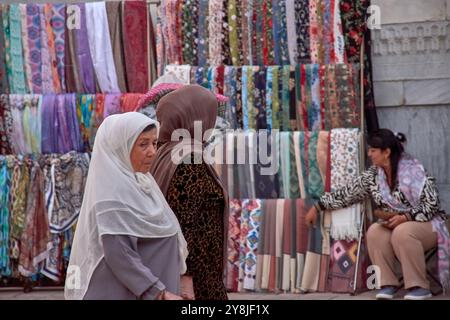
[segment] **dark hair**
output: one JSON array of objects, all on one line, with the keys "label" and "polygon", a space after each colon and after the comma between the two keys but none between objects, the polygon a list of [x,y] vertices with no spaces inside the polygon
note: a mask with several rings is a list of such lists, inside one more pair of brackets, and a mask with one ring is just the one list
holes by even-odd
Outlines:
[{"label": "dark hair", "polygon": [[393,188],[397,180],[398,164],[402,155],[404,151],[404,147],[403,144],[406,143],[406,136],[402,133],[398,132],[394,133],[388,129],[379,129],[369,135],[368,142],[369,147],[374,148],[378,148],[384,150],[391,149],[390,160],[392,171],[391,179],[390,183]]},{"label": "dark hair", "polygon": [[151,124],[147,126],[147,128],[146,126],[142,132],[146,132],[150,131],[154,129],[156,129],[156,125],[155,124]]}]

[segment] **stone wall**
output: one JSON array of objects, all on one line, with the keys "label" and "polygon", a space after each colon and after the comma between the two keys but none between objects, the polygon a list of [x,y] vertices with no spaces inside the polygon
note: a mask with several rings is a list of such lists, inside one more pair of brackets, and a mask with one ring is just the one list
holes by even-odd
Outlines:
[{"label": "stone wall", "polygon": [[441,201],[445,210],[450,213],[450,65],[450,0],[372,0],[372,4],[381,7],[381,30],[372,30],[372,53],[375,102],[378,108],[380,126],[405,133],[408,139],[407,150],[422,161],[429,172],[436,177],[441,196]]}]

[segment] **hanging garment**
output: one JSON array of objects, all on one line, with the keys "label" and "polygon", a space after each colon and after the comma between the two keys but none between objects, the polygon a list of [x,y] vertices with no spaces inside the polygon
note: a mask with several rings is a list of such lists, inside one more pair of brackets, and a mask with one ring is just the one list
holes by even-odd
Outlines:
[{"label": "hanging garment", "polygon": [[196,1],[187,0],[182,2],[182,30],[181,34],[182,38],[182,54],[183,52],[182,61],[183,64],[188,64],[195,65],[193,62],[194,53],[196,49],[194,41],[195,37],[195,27],[194,21],[195,11],[193,7]]},{"label": "hanging garment", "polygon": [[274,134],[269,134],[263,131],[264,132],[258,134],[255,141],[256,145],[252,146],[249,146],[249,154],[252,154],[254,161],[250,163],[253,164],[255,189],[256,197],[262,199],[268,199],[279,198],[278,165],[278,157],[277,153],[278,135]]},{"label": "hanging garment", "polygon": [[47,4],[44,6],[45,22],[45,29],[47,36],[49,50],[50,60],[51,78],[53,83],[54,93],[61,93],[61,82],[59,78],[57,60],[56,56],[55,37],[52,27],[51,22],[52,17],[53,13],[51,4]]},{"label": "hanging garment", "polygon": [[7,154],[11,154],[12,150],[11,139],[13,126],[11,113],[10,109],[9,96],[6,94],[1,94],[0,97],[0,154],[6,155]]},{"label": "hanging garment", "polygon": [[39,6],[35,4],[26,4],[26,15],[27,37],[23,39],[23,43],[27,42],[28,48],[28,52],[24,54],[25,60],[30,69],[30,76],[27,76],[28,85],[32,93],[42,93],[42,79],[41,70],[42,66],[41,53],[41,46],[40,27]]},{"label": "hanging garment", "polygon": [[115,93],[120,92],[118,84],[112,48],[110,38],[110,32],[107,17],[106,7],[104,2],[97,2],[93,3],[86,3],[86,18],[88,39],[90,52],[97,80],[99,84],[100,88],[103,93]]},{"label": "hanging garment", "polygon": [[239,29],[240,24],[240,20],[238,15],[240,12],[237,7],[237,0],[228,0],[227,14],[228,22],[228,37],[230,54],[231,60],[231,64],[234,66],[238,66],[242,60],[240,56],[239,48],[240,44],[239,40],[240,34]]},{"label": "hanging garment", "polygon": [[8,82],[6,86],[8,89],[8,93],[15,92],[11,90],[13,89],[11,85],[13,81],[12,61],[11,52],[11,43],[10,39],[11,35],[10,22],[9,16],[10,6],[6,4],[2,6],[2,20],[4,36],[3,38],[4,42],[4,52],[6,77]]},{"label": "hanging garment", "polygon": [[[64,68],[64,72],[66,83],[66,92],[70,93],[75,92],[81,92],[81,84],[79,78],[77,65],[76,46],[76,25],[69,25],[68,19],[65,24],[65,44],[64,49],[65,53],[64,60],[65,65]],[[66,11],[66,16],[69,17],[73,16],[77,11],[73,9],[79,7],[67,6]]]},{"label": "hanging garment", "polygon": [[[332,292],[349,293],[354,292],[354,286],[356,267],[356,263],[358,252],[358,240],[332,240],[330,251],[330,262],[327,289]],[[357,288],[362,290],[366,288],[367,273],[366,271],[369,264],[368,257],[363,240],[361,243],[362,246],[359,253],[360,259],[358,265],[358,269]]]},{"label": "hanging garment", "polygon": [[79,123],[77,113],[77,95],[73,93],[74,94],[65,94],[65,112],[67,113],[65,117],[66,121],[67,128],[70,139],[71,150],[74,150],[80,152],[84,152],[83,146],[83,142],[81,138],[80,124]]},{"label": "hanging garment", "polygon": [[28,34],[27,21],[27,13],[26,4],[19,4],[20,16],[21,29],[21,33],[23,53],[23,60],[25,80],[26,86],[29,92],[31,92],[32,86],[31,79],[32,77],[31,64],[29,60],[30,55],[30,51],[27,39],[29,38]]},{"label": "hanging garment", "polygon": [[41,152],[41,95],[28,95],[24,97],[24,107],[22,119],[23,128],[24,136],[24,140],[26,147],[27,153],[40,154]]},{"label": "hanging garment", "polygon": [[295,292],[296,274],[297,269],[296,258],[296,235],[297,231],[296,229],[297,225],[296,218],[296,200],[285,199],[284,204],[284,217],[283,219],[284,223],[283,227],[282,270],[282,274],[281,289],[286,292],[286,291]]},{"label": "hanging garment", "polygon": [[108,18],[110,37],[110,41],[112,48],[115,69],[119,88],[121,92],[128,92],[127,85],[125,67],[124,48],[124,44],[122,40],[123,36],[122,33],[123,29],[122,25],[123,17],[123,13],[122,2],[109,1],[105,3]]},{"label": "hanging garment", "polygon": [[223,5],[223,0],[210,0],[208,4],[209,5],[208,10],[209,13],[208,18],[208,45],[209,53],[208,65],[213,66],[218,66],[223,63],[222,46],[222,41],[224,36],[222,31],[223,29],[223,20],[222,15],[224,10]]},{"label": "hanging garment", "polygon": [[7,34],[4,30],[4,26],[3,19],[4,11],[7,7],[0,4],[0,93],[9,93],[9,89],[7,69],[6,62],[6,42],[5,44],[6,39],[5,38]]},{"label": "hanging garment", "polygon": [[184,84],[190,84],[190,72],[191,66],[187,65],[167,65],[165,69],[164,75],[168,75],[166,74],[172,75],[177,79],[178,79]]},{"label": "hanging garment", "polygon": [[260,200],[244,200],[242,203],[242,210],[248,211],[248,230],[245,242],[245,260],[244,279],[243,288],[249,290],[255,290],[256,267],[257,261],[256,259],[257,255],[259,234],[259,230],[261,211],[261,204]]},{"label": "hanging garment", "polygon": [[21,29],[22,27],[20,9],[19,4],[10,4],[9,11],[9,25],[10,31],[9,35],[12,78],[8,80],[10,80],[10,89],[12,93],[24,94],[28,92],[26,84],[24,63],[23,58],[22,35]]},{"label": "hanging garment", "polygon": [[52,13],[50,22],[54,36],[55,51],[56,55],[58,77],[59,77],[61,92],[66,93],[65,64],[65,49],[66,33],[65,29],[66,19],[66,4],[51,4]]},{"label": "hanging garment", "polygon": [[147,16],[148,12],[146,3],[141,1],[127,1],[123,3],[123,35],[126,72],[129,92],[136,93],[144,93],[149,89],[148,72],[148,46],[147,23]]},{"label": "hanging garment", "polygon": [[95,95],[80,95],[77,99],[77,111],[78,121],[80,125],[81,133],[83,144],[83,150],[89,151],[92,150],[93,145],[90,143],[93,141],[93,137],[91,135],[91,129],[93,124],[92,122],[93,118],[92,116],[95,111]]},{"label": "hanging garment", "polygon": [[361,63],[361,51],[362,45],[364,42],[364,53],[363,57],[364,71],[363,81],[364,85],[364,100],[366,124],[369,133],[379,129],[378,119],[375,106],[374,99],[372,75],[371,50],[371,35],[370,31],[367,27],[367,22],[368,8],[370,5],[370,0],[360,0],[356,1],[348,0],[340,0],[339,2],[343,33],[345,44],[345,54],[349,63]]},{"label": "hanging garment", "polygon": [[103,118],[105,118],[110,115],[120,113],[120,104],[121,94],[106,94],[105,97],[105,102]]},{"label": "hanging garment", "polygon": [[48,207],[48,211],[50,230],[53,233],[60,233],[65,231],[71,227],[75,222],[79,214],[83,197],[84,187],[87,175],[89,164],[89,157],[87,154],[72,152],[59,156],[50,155],[46,158],[44,170],[46,181],[45,191],[46,193],[46,202]]},{"label": "hanging garment", "polygon": [[72,145],[70,129],[69,125],[71,121],[70,120],[71,113],[66,108],[66,102],[65,95],[60,94],[56,95],[55,112],[55,117],[57,125],[55,129],[56,137],[56,143],[57,153],[63,154],[68,152],[73,149],[73,145]]},{"label": "hanging garment", "polygon": [[[10,234],[13,239],[17,241],[20,240],[23,231],[25,227],[26,219],[27,192],[30,181],[29,169],[26,162],[19,158],[14,158],[13,173],[11,179],[11,196],[10,201],[11,205],[10,218]],[[12,256],[16,259],[18,258],[18,251],[13,250]],[[11,241],[11,247],[15,246]]]},{"label": "hanging garment", "polygon": [[295,26],[296,30],[297,54],[297,63],[310,63],[310,44],[309,13],[308,0],[295,0]]},{"label": "hanging garment", "polygon": [[227,290],[234,292],[236,292],[238,288],[239,260],[240,240],[240,223],[241,213],[242,209],[240,200],[232,199],[234,200],[230,200],[230,213],[229,217],[228,240],[228,253],[226,281],[227,285],[226,284]]},{"label": "hanging garment", "polygon": [[[24,155],[32,152],[31,151],[25,141],[25,136],[23,124],[23,116],[25,95],[14,94],[9,96],[10,104],[11,108],[12,126],[11,145],[13,148],[13,154],[20,154]],[[27,95],[27,100],[29,98]]]},{"label": "hanging garment", "polygon": [[[328,276],[328,272],[330,248],[330,239],[327,230],[329,226],[329,216],[325,213],[321,213],[318,217],[315,227],[310,227],[309,230],[307,251],[306,253],[301,284],[301,291],[306,292],[322,292],[326,290],[326,284]],[[312,202],[307,202],[305,205],[306,213],[312,206]]]},{"label": "hanging garment", "polygon": [[126,93],[128,94],[123,94],[121,97],[121,101],[120,106],[121,104],[121,112],[123,113],[132,111],[136,110],[137,107],[139,103],[139,100],[142,98],[143,94],[137,93]]},{"label": "hanging garment", "polygon": [[39,12],[39,27],[41,42],[41,66],[42,88],[42,93],[55,93],[55,89],[52,74],[52,70],[51,49],[49,45],[49,35],[47,31],[46,19],[45,4],[38,4]]},{"label": "hanging garment", "polygon": [[7,158],[4,156],[0,156],[0,276],[4,276],[7,277],[11,275],[11,270],[9,258],[9,251],[10,229],[10,208],[9,204],[10,192],[10,184],[11,182],[7,164]]},{"label": "hanging garment", "polygon": [[254,79],[254,121],[258,130],[267,129],[266,103],[266,67],[261,66],[255,70]]},{"label": "hanging garment", "polygon": [[27,192],[26,223],[20,241],[20,253],[18,270],[23,277],[30,277],[38,272],[43,261],[48,257],[51,246],[49,228],[47,214],[45,205],[44,188],[44,178],[38,162],[31,163],[30,183]]},{"label": "hanging garment", "polygon": [[303,279],[304,272],[305,262],[308,246],[308,227],[306,224],[305,219],[307,212],[310,207],[309,202],[298,198],[295,202],[295,222],[296,220],[295,229],[295,256],[296,260],[295,281],[295,292],[300,292]]},{"label": "hanging garment", "polygon": [[289,52],[289,60],[291,65],[296,65],[298,60],[297,32],[296,27],[296,20],[295,22],[296,15],[295,4],[295,0],[286,0],[285,3],[286,8],[285,9],[286,15],[287,37],[288,46]]},{"label": "hanging garment", "polygon": [[75,29],[75,37],[76,59],[77,73],[81,87],[82,88],[78,88],[77,92],[82,93],[90,93],[92,94],[96,92],[95,74],[94,70],[93,63],[90,52],[88,36],[87,25],[86,8],[86,4],[82,3],[76,4],[80,10],[80,27],[77,29]]},{"label": "hanging garment", "polygon": [[41,150],[43,154],[49,153],[53,153],[57,152],[57,146],[56,141],[57,135],[55,131],[56,116],[55,113],[55,104],[56,96],[53,94],[44,94],[42,97],[41,118],[42,116],[41,133]]},{"label": "hanging garment", "polygon": [[[359,176],[359,141],[360,139],[358,129],[333,129],[330,134],[331,154],[331,191],[334,191],[345,186]],[[353,240],[358,239],[359,233],[359,228],[361,221],[361,204],[356,204],[344,209],[336,210],[332,212],[332,220],[330,234],[334,240]]]},{"label": "hanging garment", "polygon": [[50,279],[56,282],[59,282],[63,280],[64,272],[64,267],[62,257],[62,253],[64,236],[61,234],[51,234],[51,248],[49,252],[49,255],[45,261],[44,265],[41,271],[41,273]]}]

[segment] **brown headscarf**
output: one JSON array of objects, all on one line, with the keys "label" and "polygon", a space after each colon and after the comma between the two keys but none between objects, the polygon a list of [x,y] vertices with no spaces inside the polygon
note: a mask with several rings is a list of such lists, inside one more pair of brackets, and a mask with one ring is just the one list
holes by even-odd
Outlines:
[{"label": "brown headscarf", "polygon": [[[184,155],[184,159],[191,156],[192,153],[198,154],[202,153],[202,158],[209,172],[214,179],[222,188],[225,200],[224,219],[224,249],[226,254],[226,243],[228,228],[228,194],[216,172],[212,164],[205,162],[203,156],[203,151],[205,143],[210,136],[205,136],[205,132],[214,128],[217,116],[218,102],[214,94],[202,86],[196,85],[187,85],[175,90],[162,98],[159,102],[156,109],[156,115],[160,125],[159,135],[158,139],[161,145],[159,147],[152,164],[151,173],[158,184],[163,194],[167,197],[169,186],[179,163],[172,162],[172,153],[178,153],[183,147],[191,145],[193,152]],[[185,139],[181,141],[171,141],[172,132],[177,129],[185,129],[190,133],[191,139]],[[202,124],[202,141],[194,140],[194,127],[194,121],[200,121]]]}]

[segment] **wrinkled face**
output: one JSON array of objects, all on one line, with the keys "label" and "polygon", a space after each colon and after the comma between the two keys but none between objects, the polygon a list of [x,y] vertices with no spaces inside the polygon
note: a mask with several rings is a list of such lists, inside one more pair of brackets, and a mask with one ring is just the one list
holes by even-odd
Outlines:
[{"label": "wrinkled face", "polygon": [[381,167],[389,166],[390,164],[390,156],[391,150],[388,148],[384,150],[377,148],[369,147],[368,151],[368,155],[373,165]]},{"label": "wrinkled face", "polygon": [[156,128],[141,133],[134,144],[131,151],[130,156],[131,163],[133,168],[135,172],[147,173],[150,170],[151,162],[156,152],[157,140],[157,132]]}]

